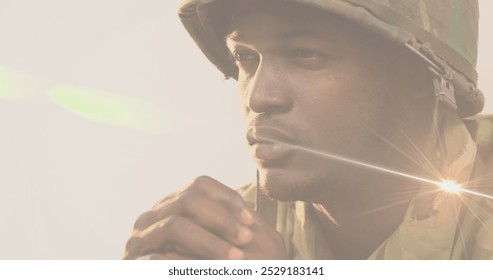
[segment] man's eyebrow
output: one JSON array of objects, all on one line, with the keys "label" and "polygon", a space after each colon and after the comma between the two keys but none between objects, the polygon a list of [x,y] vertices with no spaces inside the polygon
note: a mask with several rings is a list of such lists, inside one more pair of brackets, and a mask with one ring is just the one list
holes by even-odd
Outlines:
[{"label": "man's eyebrow", "polygon": [[[331,34],[325,34],[317,32],[316,31],[315,33],[313,29],[295,29],[293,30],[283,31],[276,33],[273,37],[273,38],[283,40],[293,39],[294,38],[306,36],[314,36],[326,38],[331,38]],[[245,38],[238,31],[234,31],[225,36],[224,40],[227,42],[228,41],[233,41],[238,42],[245,41]]]}]

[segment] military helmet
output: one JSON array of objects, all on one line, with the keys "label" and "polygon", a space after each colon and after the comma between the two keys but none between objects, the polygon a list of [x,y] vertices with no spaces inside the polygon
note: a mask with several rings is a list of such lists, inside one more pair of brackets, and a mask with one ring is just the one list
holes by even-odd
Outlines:
[{"label": "military helmet", "polygon": [[[476,66],[477,52],[479,11],[477,0],[283,0],[321,9],[356,23],[372,32],[376,33],[396,44],[404,47],[426,62],[430,69],[440,78],[439,83],[435,83],[435,88],[445,85],[438,92],[445,93],[457,109],[458,114],[463,118],[480,113],[484,105],[484,95],[476,88],[477,80]],[[203,52],[213,64],[228,77],[238,78],[238,69],[230,60],[229,53],[224,42],[224,30],[228,24],[223,21],[232,14],[235,0],[187,0],[180,9],[179,14],[181,20],[187,30]]]}]

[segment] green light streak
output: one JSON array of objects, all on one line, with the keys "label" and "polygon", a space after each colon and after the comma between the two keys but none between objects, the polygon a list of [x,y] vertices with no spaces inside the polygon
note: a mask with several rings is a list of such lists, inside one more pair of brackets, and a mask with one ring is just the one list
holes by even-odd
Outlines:
[{"label": "green light streak", "polygon": [[3,68],[0,68],[0,99],[10,100],[14,100],[25,99],[28,95],[27,81],[23,75],[15,71]]},{"label": "green light streak", "polygon": [[83,118],[98,122],[150,133],[162,133],[171,130],[171,122],[165,123],[164,117],[158,108],[152,106],[139,100],[124,96],[98,90],[73,87],[59,87],[49,90],[49,96],[51,100],[63,108]]}]

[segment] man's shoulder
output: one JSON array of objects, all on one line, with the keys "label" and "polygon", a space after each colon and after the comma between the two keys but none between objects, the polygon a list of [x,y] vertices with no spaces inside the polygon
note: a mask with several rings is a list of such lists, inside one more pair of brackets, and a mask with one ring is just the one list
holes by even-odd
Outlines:
[{"label": "man's shoulder", "polygon": [[493,114],[483,114],[468,118],[463,120],[470,134],[476,145],[477,149],[477,153],[475,163],[475,169],[472,177],[483,177],[487,174],[489,175],[493,170]]},{"label": "man's shoulder", "polygon": [[482,114],[469,118],[463,120],[472,137],[476,142],[478,146],[483,148],[490,152],[493,152],[493,114]]}]

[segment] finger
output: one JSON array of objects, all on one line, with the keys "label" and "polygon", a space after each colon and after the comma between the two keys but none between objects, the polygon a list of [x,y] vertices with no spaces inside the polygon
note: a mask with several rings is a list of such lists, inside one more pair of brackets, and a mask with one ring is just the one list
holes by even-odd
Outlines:
[{"label": "finger", "polygon": [[276,228],[273,227],[262,218],[257,212],[253,211],[251,211],[251,213],[253,221],[252,225],[250,227],[252,230],[252,232],[256,232],[260,231],[264,232],[270,236],[276,239],[279,234],[276,229]]},{"label": "finger", "polygon": [[225,241],[186,218],[179,216],[170,216],[146,229],[145,231],[137,233],[127,242],[127,254],[126,258],[132,259],[141,256],[159,252],[167,252],[176,247],[182,248],[188,253],[192,255],[196,255],[206,259],[240,259],[244,258],[244,254],[241,250]]},{"label": "finger", "polygon": [[273,227],[268,223],[256,212],[252,210],[252,216],[255,222],[249,227],[252,231],[252,243],[258,243],[259,240],[264,240],[266,239],[271,241],[266,243],[270,245],[263,247],[268,247],[276,243],[284,243],[282,236],[277,232],[276,228]]},{"label": "finger", "polygon": [[160,207],[162,205],[175,198],[177,197],[180,192],[175,192],[155,203],[151,209],[156,209]]},{"label": "finger", "polygon": [[[193,204],[193,199],[190,199],[190,203],[183,206],[187,210],[187,214],[191,219],[202,227],[225,239],[231,243],[240,246],[246,244],[252,240],[252,233],[250,229],[237,219],[237,217],[227,209],[213,201],[205,198],[200,204]],[[189,194],[192,196],[198,194]]]},{"label": "finger", "polygon": [[[244,224],[249,225],[253,223],[253,219],[250,211],[246,208],[243,200],[239,194],[226,186],[215,180],[205,176],[201,176],[194,181],[191,185],[182,192],[178,194],[174,194],[157,203],[152,210],[145,213],[139,217],[134,225],[135,230],[143,230],[153,224],[169,215],[175,215],[186,214],[191,209],[193,210],[201,201],[207,197],[217,202],[227,208],[229,213],[233,214],[236,219]],[[199,196],[193,194],[200,194]]]},{"label": "finger", "polygon": [[161,220],[167,217],[164,215],[181,215],[182,211],[182,203],[178,202],[179,196],[174,194],[172,196],[168,197],[159,203],[159,205],[155,205],[152,210],[148,211],[144,213],[139,216],[134,224],[134,230],[141,231],[146,229],[160,220]]},{"label": "finger", "polygon": [[137,225],[136,229],[141,231],[152,225],[149,223],[154,223],[164,219],[169,216],[176,215],[182,215],[189,218],[202,227],[225,239],[229,242],[239,246],[246,244],[250,241],[252,235],[250,229],[242,223],[227,209],[220,205],[216,202],[200,193],[196,192],[188,191],[181,196],[179,205],[171,204],[164,206],[160,209],[153,212],[153,216],[149,216],[146,220]]},{"label": "finger", "polygon": [[252,214],[255,220],[255,222],[250,227],[252,231],[252,241],[245,245],[240,248],[246,253],[245,259],[258,259],[286,259],[286,254],[284,240],[282,236],[268,223],[263,220],[257,213],[253,212]]},{"label": "finger", "polygon": [[241,195],[227,186],[216,180],[207,176],[200,176],[191,184],[188,190],[201,192],[214,200],[219,202],[224,205],[231,210],[234,215],[243,223],[248,225],[252,223],[252,218],[249,212]]}]

